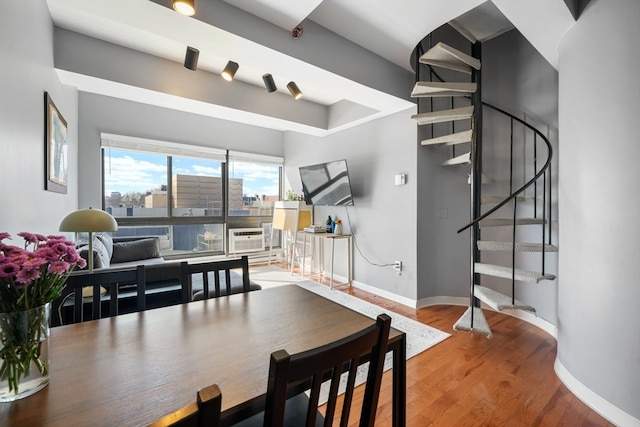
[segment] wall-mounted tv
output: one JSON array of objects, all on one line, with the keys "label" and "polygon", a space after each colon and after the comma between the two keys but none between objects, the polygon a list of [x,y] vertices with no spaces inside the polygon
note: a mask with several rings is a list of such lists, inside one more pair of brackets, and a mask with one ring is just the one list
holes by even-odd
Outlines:
[{"label": "wall-mounted tv", "polygon": [[353,206],[353,200],[346,160],[339,160],[330,162],[300,167],[299,170],[302,183],[303,191],[307,204],[323,206]]}]

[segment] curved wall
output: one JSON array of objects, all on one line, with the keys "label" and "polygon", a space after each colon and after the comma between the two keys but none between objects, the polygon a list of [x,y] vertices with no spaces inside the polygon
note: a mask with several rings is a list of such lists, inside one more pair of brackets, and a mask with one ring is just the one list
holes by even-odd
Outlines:
[{"label": "curved wall", "polygon": [[640,425],[640,308],[640,223],[637,216],[640,211],[640,144],[637,127],[640,116],[640,28],[637,23],[640,12],[640,1],[592,0],[576,24],[562,40],[559,51],[559,159],[560,240],[558,317],[559,325],[556,371],[565,384],[589,404],[619,426]]}]

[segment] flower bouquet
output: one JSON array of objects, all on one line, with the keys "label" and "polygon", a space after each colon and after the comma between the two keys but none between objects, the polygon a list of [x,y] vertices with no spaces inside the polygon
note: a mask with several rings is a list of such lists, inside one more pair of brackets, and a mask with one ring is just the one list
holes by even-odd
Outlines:
[{"label": "flower bouquet", "polygon": [[[0,231],[0,401],[13,400],[31,394],[48,384],[48,344],[50,303],[60,295],[65,285],[67,277],[75,267],[84,268],[86,261],[79,256],[73,243],[62,236],[46,236],[26,232],[18,233],[24,240],[24,247],[9,245],[2,242],[12,237],[7,233]],[[36,375],[35,382],[30,379]]]}]

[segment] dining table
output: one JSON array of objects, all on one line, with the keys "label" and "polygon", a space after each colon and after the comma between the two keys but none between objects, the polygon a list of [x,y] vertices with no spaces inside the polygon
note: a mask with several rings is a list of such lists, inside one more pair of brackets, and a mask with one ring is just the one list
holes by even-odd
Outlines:
[{"label": "dining table", "polygon": [[[293,284],[223,297],[165,307],[51,328],[49,351],[49,384],[35,394],[13,402],[0,403],[0,426],[144,426],[195,401],[197,390],[212,384],[218,384],[222,392],[222,425],[229,425],[264,410],[270,354],[281,348],[292,354],[315,348],[342,338],[371,325],[376,320]],[[392,353],[392,398],[393,426],[400,427],[406,424],[406,337],[404,332],[392,328],[388,340],[388,352]]]}]

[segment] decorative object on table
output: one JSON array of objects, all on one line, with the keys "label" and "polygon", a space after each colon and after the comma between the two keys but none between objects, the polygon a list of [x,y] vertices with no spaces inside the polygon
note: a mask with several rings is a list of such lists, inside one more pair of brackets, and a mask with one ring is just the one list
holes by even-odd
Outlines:
[{"label": "decorative object on table", "polygon": [[67,123],[57,108],[47,92],[45,92],[45,151],[46,155],[45,162],[45,190],[67,194],[67,175],[68,171],[67,148]]},{"label": "decorative object on table", "polygon": [[299,201],[299,197],[293,190],[289,189],[290,190],[287,190],[284,200],[285,201]]},{"label": "decorative object on table", "polygon": [[340,235],[342,235],[342,220],[340,219],[335,219],[334,223],[334,227],[333,234]]},{"label": "decorative object on table", "polygon": [[86,264],[76,251],[74,244],[62,236],[46,236],[25,232],[17,233],[25,240],[24,247],[20,247],[6,244],[3,240],[12,238],[9,233],[0,232],[0,349],[0,402],[12,401],[31,395],[46,386],[49,380],[49,361],[48,356],[50,303],[61,294],[68,276],[76,266],[83,268]]},{"label": "decorative object on table", "polygon": [[87,209],[81,209],[68,214],[62,221],[59,227],[59,231],[74,232],[88,232],[88,243],[89,247],[87,259],[89,272],[92,273],[94,265],[93,242],[93,232],[117,231],[118,225],[114,217],[104,211],[97,209],[93,209],[90,207]]}]

